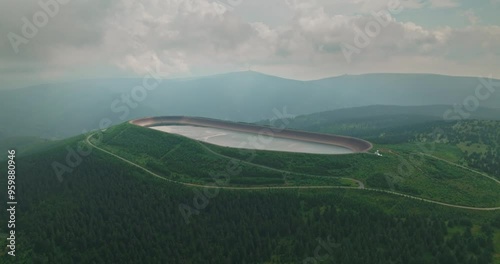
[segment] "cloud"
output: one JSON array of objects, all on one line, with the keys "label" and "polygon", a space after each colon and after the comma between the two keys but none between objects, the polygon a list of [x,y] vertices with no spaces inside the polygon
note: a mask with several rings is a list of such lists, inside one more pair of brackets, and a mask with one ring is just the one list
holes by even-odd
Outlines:
[{"label": "cloud", "polygon": [[463,14],[463,16],[467,19],[469,23],[473,25],[477,24],[480,20],[478,16],[476,14],[472,9],[467,9]]},{"label": "cloud", "polygon": [[430,4],[432,8],[451,8],[459,6],[459,2],[458,4],[457,0],[429,0]]},{"label": "cloud", "polygon": [[[369,45],[356,54],[351,64],[346,62],[342,49],[342,43],[353,44],[358,33],[366,30],[368,24],[378,22],[373,13],[388,12],[388,0],[359,0],[351,1],[329,0],[289,0],[284,3],[280,23],[273,24],[265,23],[266,19],[250,21],[244,17],[255,16],[255,8],[249,16],[238,15],[245,12],[245,0],[240,5],[232,7],[214,0],[153,0],[137,1],[127,0],[107,1],[87,0],[70,2],[27,44],[22,46],[20,54],[14,54],[9,43],[5,38],[0,41],[0,79],[13,77],[12,70],[20,76],[57,79],[71,72],[103,67],[132,75],[143,75],[156,66],[165,77],[213,73],[217,71],[246,70],[249,64],[252,69],[290,77],[307,79],[349,73],[388,71],[430,72],[463,75],[487,75],[491,70],[500,68],[500,28],[496,26],[477,26],[477,15],[471,9],[463,12],[472,24],[468,28],[443,27],[428,28],[415,22],[398,20],[398,15],[393,14],[370,41]],[[7,32],[20,32],[22,16],[33,16],[39,7],[33,4],[7,2],[10,11],[0,18],[0,34],[6,36]],[[428,7],[436,8],[457,7],[457,2],[448,0],[433,1],[408,0],[402,2],[402,14],[411,8],[414,13]],[[251,5],[267,6],[263,0],[255,0]]]}]

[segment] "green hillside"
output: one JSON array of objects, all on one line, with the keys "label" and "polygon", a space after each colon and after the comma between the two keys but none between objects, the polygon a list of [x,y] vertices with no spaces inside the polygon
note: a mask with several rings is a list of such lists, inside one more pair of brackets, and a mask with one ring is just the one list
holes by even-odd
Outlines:
[{"label": "green hillside", "polygon": [[[462,166],[461,146],[486,153],[484,146],[495,142],[497,121],[462,121],[451,123],[433,121],[388,129],[383,137],[379,133],[365,134],[383,153],[382,157],[371,154],[335,155],[320,155],[232,149],[198,142],[187,138],[125,123],[112,127],[101,133],[95,132],[61,141],[40,144],[18,157],[16,187],[18,200],[16,232],[17,262],[26,263],[299,263],[323,260],[335,263],[500,263],[500,210],[492,210],[500,205],[500,185],[482,171],[475,171]],[[422,151],[423,142],[435,142],[435,151],[431,153]],[[437,128],[446,132],[447,140],[428,134]],[[4,264],[12,260],[3,251],[0,256]],[[6,225],[1,225],[0,236],[6,238]],[[7,219],[6,211],[1,211],[0,218]],[[6,162],[1,162],[0,169],[5,170]],[[1,181],[0,188],[6,188],[6,182]]]},{"label": "green hillside", "polygon": [[[377,144],[382,148],[392,148],[412,153],[421,153],[434,155],[459,164],[477,169],[500,180],[500,120],[500,113],[495,109],[481,109],[473,113],[475,119],[443,121],[442,115],[449,107],[440,106],[424,107],[371,106],[359,108],[344,109],[301,116],[286,120],[289,128],[318,132],[338,134],[360,137]],[[259,123],[264,124],[280,123],[267,120]]]},{"label": "green hillside", "polygon": [[[329,262],[344,263],[488,263],[492,261],[494,248],[493,239],[498,229],[499,212],[484,212],[449,208],[381,193],[355,190],[287,189],[236,190],[192,188],[153,177],[140,169],[97,149],[83,159],[81,164],[59,181],[50,165],[55,161],[64,162],[68,149],[78,149],[85,140],[84,136],[66,140],[63,145],[39,153],[18,158],[18,179],[16,185],[18,192],[17,261],[21,263],[222,263],[299,263],[320,258]],[[117,151],[120,138],[127,139],[129,133],[135,137],[155,132],[155,144],[140,153],[148,153],[148,157],[161,157],[154,145],[181,144],[180,150],[200,146],[183,138],[171,136],[143,128],[122,125],[109,130],[104,134],[102,145],[115,146]],[[143,147],[130,142],[131,156],[136,156],[134,150]],[[190,163],[193,171],[203,165],[196,163]],[[197,158],[215,159],[206,153]],[[3,255],[3,264],[13,259]],[[2,209],[1,216],[4,220],[7,214]]]},{"label": "green hillside", "polygon": [[105,132],[100,140],[91,140],[94,144],[118,156],[150,170],[165,178],[180,182],[202,184],[213,184],[216,176],[223,172],[224,178],[220,186],[281,186],[285,187],[296,186],[340,186],[359,187],[365,185],[369,188],[381,189],[457,205],[480,207],[500,207],[500,184],[480,174],[428,156],[418,155],[419,162],[411,175],[401,175],[400,170],[402,160],[414,158],[413,152],[397,148],[392,151],[384,150],[384,157],[368,154],[340,155],[320,155],[241,150],[200,143],[186,138],[128,124],[122,124]]}]

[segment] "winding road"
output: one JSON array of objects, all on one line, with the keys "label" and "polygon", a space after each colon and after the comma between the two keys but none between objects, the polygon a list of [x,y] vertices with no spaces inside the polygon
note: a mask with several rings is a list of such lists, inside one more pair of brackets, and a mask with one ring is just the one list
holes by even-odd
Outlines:
[{"label": "winding road", "polygon": [[[366,188],[362,182],[358,180],[350,178],[340,178],[353,181],[358,183],[359,187],[337,186],[278,186],[256,187],[245,187],[227,186],[207,185],[181,182],[166,178],[151,171],[133,162],[122,157],[97,146],[92,143],[89,139],[95,134],[92,134],[86,137],[86,141],[90,146],[131,165],[140,169],[157,178],[170,182],[190,187],[207,188],[215,188],[231,190],[259,190],[282,189],[346,189],[361,190],[379,192],[395,195],[424,202],[455,208],[482,211],[489,211],[500,210],[500,207],[476,207],[456,205],[422,198],[405,194],[380,189]],[[309,174],[298,173],[277,169],[225,156],[212,150],[206,146],[197,141],[196,141],[207,150],[216,155],[241,162],[252,166],[259,167],[285,173],[308,176],[309,177],[325,177],[327,176],[307,175]],[[446,162],[456,166],[462,167],[463,166],[447,161]],[[486,176],[479,172],[471,170],[484,176]],[[432,156],[434,158],[440,159],[439,158]],[[489,178],[492,177],[485,175]],[[495,179],[498,184],[499,182]]]}]

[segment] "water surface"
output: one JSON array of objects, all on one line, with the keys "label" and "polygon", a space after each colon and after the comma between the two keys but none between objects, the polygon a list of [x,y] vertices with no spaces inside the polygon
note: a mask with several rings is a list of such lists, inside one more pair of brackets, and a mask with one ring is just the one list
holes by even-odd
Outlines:
[{"label": "water surface", "polygon": [[238,132],[224,129],[203,127],[171,125],[172,126],[162,126],[150,127],[153,129],[169,133],[181,135],[192,139],[209,143],[221,146],[238,148],[264,150],[291,152],[323,154],[341,154],[354,153],[350,149],[338,146],[304,141],[292,139],[278,138],[265,135],[259,135],[250,133]]}]

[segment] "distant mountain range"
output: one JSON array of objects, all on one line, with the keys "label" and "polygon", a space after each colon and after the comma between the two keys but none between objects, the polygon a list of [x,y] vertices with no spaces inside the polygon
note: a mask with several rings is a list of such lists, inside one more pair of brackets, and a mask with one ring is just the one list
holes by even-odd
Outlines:
[{"label": "distant mountain range", "polygon": [[[301,115],[344,108],[360,107],[374,105],[421,106],[436,105],[447,105],[446,109],[455,104],[463,104],[466,98],[476,96],[476,89],[481,83],[478,78],[417,74],[373,74],[353,76],[343,76],[311,81],[301,81],[286,79],[249,71],[197,78],[164,80],[155,88],[150,90],[142,88],[143,82],[142,78],[86,80],[66,83],[47,84],[24,88],[0,91],[0,104],[4,110],[0,112],[0,140],[11,137],[30,136],[48,138],[63,138],[106,126],[145,116],[177,115],[200,116],[234,121],[251,122],[273,118],[281,118],[280,114]],[[500,91],[477,101],[481,109],[473,114],[483,111],[497,113],[496,109],[484,109],[500,107]],[[423,108],[406,108],[407,111],[427,111]],[[367,112],[376,110],[362,108],[355,111]],[[393,108],[384,111],[401,111]],[[154,79],[150,79],[148,83],[154,83]]]}]

